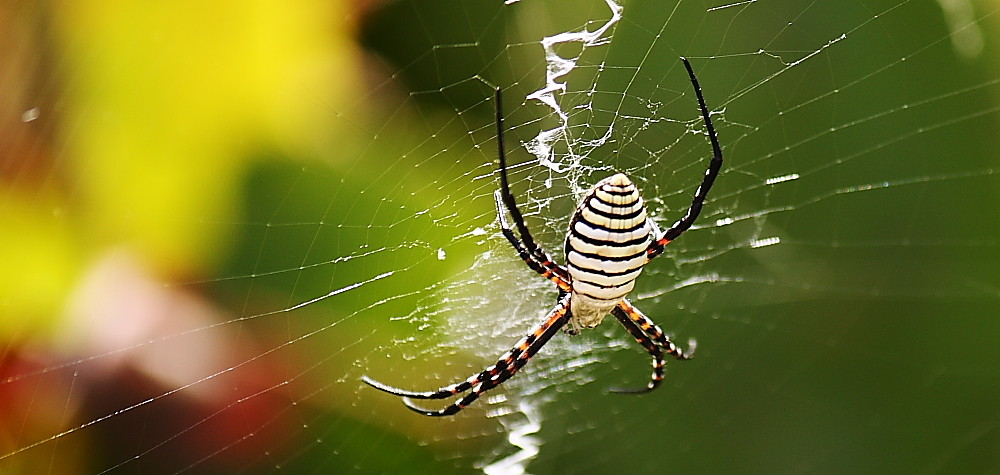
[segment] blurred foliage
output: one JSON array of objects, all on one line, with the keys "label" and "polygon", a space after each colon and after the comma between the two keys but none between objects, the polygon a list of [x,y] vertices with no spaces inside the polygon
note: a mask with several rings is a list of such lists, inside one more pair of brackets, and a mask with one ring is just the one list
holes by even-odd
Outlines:
[{"label": "blurred foliage", "polygon": [[302,0],[291,7],[284,2],[262,0],[250,2],[175,2],[159,5],[114,1],[94,4],[66,3],[52,11],[63,55],[59,66],[69,77],[65,122],[75,124],[64,151],[78,177],[73,194],[90,235],[100,243],[114,242],[134,246],[157,267],[173,275],[205,269],[232,239],[222,225],[210,233],[194,216],[231,222],[252,152],[265,145],[283,150],[290,156],[309,157],[336,130],[323,107],[338,108],[359,88],[358,76],[343,72],[359,70],[349,24],[332,21],[343,16],[338,3]]},{"label": "blurred foliage", "polygon": [[[358,89],[357,65],[350,23],[337,22],[339,3],[304,0],[291,9],[285,2],[175,2],[158,6],[111,1],[84,3],[65,2],[7,5],[8,36],[5,42],[27,50],[23,55],[9,53],[10,70],[29,74],[6,76],[8,89],[19,92],[8,100],[7,117],[20,117],[23,111],[38,111],[37,121],[6,125],[10,142],[40,126],[54,130],[47,140],[21,141],[5,160],[5,220],[23,232],[4,236],[15,241],[3,246],[9,263],[0,274],[6,293],[2,321],[21,320],[27,314],[43,320],[58,315],[73,282],[89,264],[109,247],[127,247],[164,277],[200,275],[209,270],[233,239],[228,225],[238,213],[238,196],[254,151],[264,145],[286,151],[288,156],[307,158],[337,135],[325,107],[337,107]],[[45,239],[31,238],[34,228]]]}]

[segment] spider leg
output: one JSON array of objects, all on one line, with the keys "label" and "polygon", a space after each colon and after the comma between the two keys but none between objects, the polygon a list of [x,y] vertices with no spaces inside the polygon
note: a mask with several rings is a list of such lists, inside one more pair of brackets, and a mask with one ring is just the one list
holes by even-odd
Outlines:
[{"label": "spider leg", "polygon": [[643,388],[612,388],[610,392],[630,394],[644,393],[657,388],[663,380],[664,374],[664,351],[679,360],[686,360],[692,358],[697,345],[693,339],[689,340],[689,352],[686,353],[669,340],[658,326],[624,299],[620,304],[613,309],[612,313],[626,329],[647,351],[653,358],[652,364],[654,369],[650,382]]},{"label": "spider leg", "polygon": [[663,252],[664,246],[676,238],[685,231],[690,228],[700,213],[708,193],[720,171],[723,161],[722,150],[699,84],[691,66],[687,59],[682,57],[681,59],[688,73],[697,97],[701,114],[703,118],[713,151],[713,156],[702,182],[697,189],[690,207],[683,217],[678,220],[659,236],[655,241],[651,243],[647,251],[647,255],[650,260]]},{"label": "spider leg", "polygon": [[625,313],[626,317],[637,325],[654,343],[668,354],[679,360],[685,360],[693,358],[697,345],[694,339],[688,339],[688,351],[685,351],[674,344],[655,323],[635,307],[626,299],[621,301],[616,308]]},{"label": "spider leg", "polygon": [[653,372],[650,381],[646,387],[638,388],[611,388],[610,391],[615,393],[632,394],[639,394],[654,390],[659,386],[664,377],[664,362],[663,353],[661,349],[629,316],[621,307],[615,307],[611,312],[625,328],[646,350],[652,357]]},{"label": "spider leg", "polygon": [[512,377],[550,340],[569,319],[569,297],[567,296],[551,311],[545,322],[525,337],[503,358],[495,366],[503,366],[502,370],[478,382],[472,387],[472,391],[454,403],[440,410],[427,410],[414,405],[405,396],[403,402],[407,407],[415,412],[429,416],[446,416],[455,414],[479,398],[482,394],[491,389],[498,386]]},{"label": "spider leg", "polygon": [[541,325],[535,332],[524,337],[510,350],[506,353],[494,364],[460,382],[451,385],[445,386],[433,391],[411,391],[390,386],[366,376],[362,376],[362,381],[379,390],[398,396],[415,399],[443,399],[451,397],[471,389],[485,381],[492,379],[508,369],[531,343],[537,338],[537,333],[545,329],[545,325]]},{"label": "spider leg", "polygon": [[502,232],[517,252],[519,256],[530,268],[545,278],[550,280],[556,284],[561,291],[567,292],[571,290],[567,270],[563,267],[553,262],[549,256],[539,249],[539,250],[545,258],[540,262],[536,257],[531,255],[521,242],[515,235],[510,226],[502,209],[501,193],[498,189],[494,194],[497,208],[498,216]]},{"label": "spider leg", "polygon": [[509,367],[530,343],[529,339],[533,335],[528,335],[498,360],[495,364],[488,367],[479,373],[469,376],[466,380],[431,391],[411,391],[393,387],[380,382],[366,376],[362,376],[362,381],[379,390],[398,396],[415,399],[445,399],[464,392],[478,385],[482,382],[493,378]]},{"label": "spider leg", "polygon": [[362,376],[362,381],[375,388],[393,395],[417,399],[442,399],[450,397],[463,392],[471,388],[475,384],[489,376],[494,369],[493,365],[477,375],[470,376],[467,380],[432,391],[419,392],[406,390],[390,386],[373,379],[366,376]]},{"label": "spider leg", "polygon": [[[502,106],[501,98],[503,94],[498,86],[495,90],[497,140],[501,187],[496,194],[498,215],[505,235],[520,255],[524,252],[535,260],[540,266],[535,266],[522,256],[532,269],[544,275],[542,271],[538,271],[539,267],[549,270],[566,282],[570,281],[566,269],[554,263],[547,253],[539,246],[535,242],[517,206],[515,198],[510,190],[505,151]],[[520,236],[520,241],[513,234],[501,208],[506,208],[512,218]]]}]

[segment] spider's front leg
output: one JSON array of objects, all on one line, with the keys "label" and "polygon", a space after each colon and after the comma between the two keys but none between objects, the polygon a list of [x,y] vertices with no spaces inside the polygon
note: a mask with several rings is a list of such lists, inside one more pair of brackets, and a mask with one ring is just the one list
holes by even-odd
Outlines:
[{"label": "spider's front leg", "polygon": [[681,59],[688,73],[698,101],[699,107],[713,151],[713,157],[705,174],[702,182],[697,189],[688,211],[668,229],[661,234],[652,242],[647,250],[647,259],[652,259],[662,253],[665,246],[692,226],[700,213],[709,192],[720,172],[723,162],[723,156],[720,144],[714,127],[700,86],[693,70],[687,59],[682,57]]},{"label": "spider's front leg", "polygon": [[505,215],[502,194],[498,189],[494,194],[499,222],[502,232],[523,261],[534,271],[557,285],[561,292],[568,292],[571,288],[567,270],[553,261],[543,249],[536,247],[533,255],[515,235]]},{"label": "spider's front leg", "polygon": [[[569,279],[567,270],[553,261],[546,251],[539,246],[534,240],[517,205],[516,200],[510,189],[505,151],[502,103],[502,90],[498,87],[495,92],[497,147],[499,166],[500,188],[494,192],[496,203],[497,213],[503,233],[525,263],[539,274],[557,284],[561,290],[569,291]],[[508,211],[520,235],[520,239],[515,235],[505,216]]]}]

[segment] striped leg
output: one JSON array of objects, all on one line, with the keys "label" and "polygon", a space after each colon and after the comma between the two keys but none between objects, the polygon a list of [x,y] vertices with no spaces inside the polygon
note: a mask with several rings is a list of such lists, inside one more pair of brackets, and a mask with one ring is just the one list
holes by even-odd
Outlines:
[{"label": "striped leg", "polygon": [[451,397],[471,389],[485,381],[490,380],[509,369],[510,365],[519,357],[526,347],[530,345],[534,333],[522,339],[518,344],[499,359],[495,364],[488,367],[479,373],[475,374],[460,382],[431,391],[410,391],[390,386],[365,376],[361,377],[363,381],[376,389],[398,396],[416,399],[443,399]]},{"label": "striped leg", "polygon": [[688,341],[689,350],[686,352],[677,346],[667,338],[663,331],[651,320],[636,308],[626,299],[621,302],[616,309],[621,309],[626,315],[629,320],[633,322],[659,347],[676,359],[681,360],[692,359],[696,348],[696,342],[693,338]]},{"label": "striped leg", "polygon": [[434,391],[419,392],[406,390],[390,386],[375,380],[366,376],[362,376],[362,381],[375,388],[394,395],[417,399],[442,399],[450,397],[470,389],[482,381],[490,378],[500,372],[496,364],[487,368],[482,372],[472,376],[462,382],[447,386]]},{"label": "striped leg", "polygon": [[621,307],[615,307],[612,312],[619,321],[626,329],[647,351],[652,357],[653,372],[650,381],[645,388],[612,388],[610,392],[630,394],[637,394],[651,391],[659,386],[664,377],[664,362],[663,353],[661,349],[629,316]]},{"label": "striped leg", "polygon": [[[403,390],[389,386],[364,376],[363,381],[375,388],[391,394],[404,397],[404,403],[412,410],[429,416],[442,416],[454,414],[477,399],[482,393],[509,379],[567,322],[568,314],[569,296],[561,300],[542,325],[522,339],[495,364],[461,382],[441,388],[435,391],[419,392]],[[457,395],[470,389],[474,391],[454,404],[440,411],[427,411],[411,404],[408,399],[442,399]]]},{"label": "striped leg", "polygon": [[695,92],[713,151],[713,157],[703,179],[696,192],[689,209],[682,218],[677,221],[668,229],[658,236],[656,240],[651,243],[647,251],[647,256],[650,260],[663,252],[664,246],[691,227],[700,213],[708,193],[720,171],[723,161],[722,151],[703,96],[701,88],[690,64],[686,58],[681,58],[688,73]]},{"label": "striped leg", "polygon": [[[495,88],[496,116],[496,125],[500,179],[501,187],[495,194],[497,205],[498,214],[504,234],[524,261],[534,270],[544,276],[546,269],[562,279],[562,283],[546,275],[546,277],[555,282],[564,290],[568,290],[568,274],[566,270],[553,262],[546,252],[537,245],[531,235],[517,206],[515,198],[510,190],[505,152],[501,92],[501,88]],[[502,208],[506,208],[512,217],[520,235],[520,241],[512,232]],[[530,260],[524,256],[530,256]],[[563,289],[563,283],[567,288]]]},{"label": "striped leg", "polygon": [[567,292],[571,290],[567,270],[554,262],[542,249],[537,248],[533,256],[515,235],[510,226],[503,209],[502,194],[498,189],[494,194],[496,203],[498,216],[502,232],[524,262],[533,270],[556,284],[560,290]]},{"label": "striped leg", "polygon": [[569,296],[563,298],[547,318],[545,322],[530,334],[526,336],[503,358],[494,366],[504,368],[487,378],[479,380],[472,388],[472,392],[466,395],[454,403],[438,411],[427,410],[413,405],[407,397],[403,399],[404,404],[413,411],[428,416],[446,416],[455,414],[476,400],[484,393],[509,379],[535,355],[568,320]]}]

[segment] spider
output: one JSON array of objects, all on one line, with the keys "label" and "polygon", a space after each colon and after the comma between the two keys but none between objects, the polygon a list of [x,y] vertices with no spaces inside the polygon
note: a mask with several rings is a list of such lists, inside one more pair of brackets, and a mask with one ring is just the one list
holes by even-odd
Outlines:
[{"label": "spider", "polygon": [[[687,353],[672,342],[659,327],[626,299],[643,267],[651,260],[662,253],[666,245],[691,227],[702,209],[706,197],[720,171],[723,160],[721,148],[696,76],[688,60],[681,57],[695,92],[713,152],[713,158],[687,212],[664,232],[648,217],[644,203],[632,181],[621,172],[598,182],[583,199],[571,219],[565,245],[566,266],[557,264],[533,239],[510,191],[503,137],[501,89],[495,88],[497,141],[498,145],[500,188],[494,194],[501,231],[527,266],[556,285],[560,294],[558,302],[538,327],[523,338],[494,364],[460,382],[433,391],[419,392],[395,388],[364,376],[363,381],[374,388],[401,397],[409,409],[426,416],[446,416],[455,414],[479,398],[483,393],[500,385],[512,377],[562,328],[569,334],[576,334],[583,328],[594,328],[610,312],[652,357],[653,374],[645,388],[611,389],[619,393],[644,393],[657,388],[664,378],[664,353],[678,360],[687,360],[694,354],[695,342],[691,339]],[[470,392],[442,410],[427,410],[413,404],[409,399],[444,399]],[[512,218],[520,238],[512,231],[506,213]]]}]

